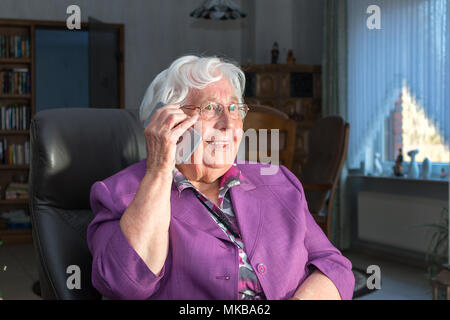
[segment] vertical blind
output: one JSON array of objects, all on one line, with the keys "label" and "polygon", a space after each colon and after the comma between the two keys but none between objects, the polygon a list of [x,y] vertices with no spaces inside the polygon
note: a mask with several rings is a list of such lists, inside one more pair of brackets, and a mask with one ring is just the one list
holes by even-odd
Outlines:
[{"label": "vertical blind", "polygon": [[[358,168],[364,157],[366,147],[381,130],[384,121],[394,107],[403,86],[410,92],[431,123],[435,126],[448,146],[449,141],[450,75],[449,50],[449,22],[450,0],[348,0],[347,6],[348,50],[347,57],[348,67],[348,120],[352,128],[349,141],[348,164],[350,168]],[[366,9],[373,4],[380,7],[381,29],[369,29],[366,22],[371,15]]]}]

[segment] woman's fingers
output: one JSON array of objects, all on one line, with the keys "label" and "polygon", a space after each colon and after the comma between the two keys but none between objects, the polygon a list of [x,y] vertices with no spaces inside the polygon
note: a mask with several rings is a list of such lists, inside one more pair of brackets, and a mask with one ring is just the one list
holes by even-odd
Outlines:
[{"label": "woman's fingers", "polygon": [[183,121],[187,119],[189,116],[185,114],[185,113],[181,111],[181,113],[177,113],[173,112],[165,114],[160,120],[160,123],[161,129],[166,130],[171,130]]},{"label": "woman's fingers", "polygon": [[168,104],[161,107],[154,111],[153,112],[150,119],[147,124],[146,128],[150,126],[154,127],[155,123],[161,122],[161,117],[164,117],[167,113],[172,111],[177,112],[178,109],[181,113],[182,111],[179,105],[172,104]]},{"label": "woman's fingers", "polygon": [[172,111],[178,112],[177,111],[183,112],[181,109],[179,104],[167,104],[155,111],[152,117],[151,121],[155,120],[160,121],[161,121],[161,117],[164,117],[165,114]]},{"label": "woman's fingers", "polygon": [[166,141],[172,143],[177,142],[179,137],[198,120],[198,115],[190,116],[183,112],[179,105],[166,105],[155,112],[150,122],[145,131],[148,136],[152,136],[156,138],[160,141]]},{"label": "woman's fingers", "polygon": [[198,115],[197,114],[191,117],[190,117],[176,126],[177,127],[172,130],[172,141],[177,142],[180,136],[194,124],[198,119]]}]

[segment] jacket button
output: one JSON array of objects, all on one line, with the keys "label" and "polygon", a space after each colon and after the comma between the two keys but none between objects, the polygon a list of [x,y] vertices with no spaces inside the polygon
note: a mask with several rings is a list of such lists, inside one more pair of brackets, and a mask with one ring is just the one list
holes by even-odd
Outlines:
[{"label": "jacket button", "polygon": [[266,266],[262,263],[261,263],[257,265],[257,271],[262,274],[266,272]]}]

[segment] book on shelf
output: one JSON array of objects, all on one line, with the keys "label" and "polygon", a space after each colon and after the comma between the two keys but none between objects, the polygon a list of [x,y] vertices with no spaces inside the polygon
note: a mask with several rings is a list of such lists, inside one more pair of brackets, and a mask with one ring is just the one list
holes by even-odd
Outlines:
[{"label": "book on shelf", "polygon": [[25,104],[15,103],[5,105],[0,105],[0,130],[28,130],[30,121],[30,109],[29,105]]},{"label": "book on shelf", "polygon": [[28,199],[28,194],[23,194],[15,192],[5,192],[5,200],[13,200]]},{"label": "book on shelf", "polygon": [[21,209],[17,209],[9,211],[5,212],[0,212],[0,217],[1,221],[6,222],[6,228],[3,229],[12,229],[16,230],[17,229],[30,229],[31,227],[31,223],[30,216],[25,213],[25,210]]},{"label": "book on shelf", "polygon": [[0,93],[5,94],[30,94],[31,90],[31,82],[30,73],[28,68],[5,68],[0,71]]},{"label": "book on shelf", "polygon": [[28,191],[28,183],[11,182],[6,188],[5,191],[5,200],[24,199],[28,199],[29,194]]},{"label": "book on shelf", "polygon": [[14,182],[10,182],[8,186],[10,189],[11,190],[25,191],[28,192],[28,183]]},{"label": "book on shelf", "polygon": [[30,165],[30,148],[29,141],[27,141],[23,144],[9,144],[7,138],[4,138],[3,141],[0,141],[0,147],[2,151],[0,153],[0,164],[11,165]]},{"label": "book on shelf", "polygon": [[30,145],[29,141],[26,141],[24,144],[24,160],[26,165],[29,165],[30,163]]},{"label": "book on shelf", "polygon": [[30,58],[30,40],[29,36],[25,35],[8,35],[0,34],[0,58]]},{"label": "book on shelf", "polygon": [[4,218],[0,218],[0,230],[8,229],[7,228],[7,226],[8,220]]}]

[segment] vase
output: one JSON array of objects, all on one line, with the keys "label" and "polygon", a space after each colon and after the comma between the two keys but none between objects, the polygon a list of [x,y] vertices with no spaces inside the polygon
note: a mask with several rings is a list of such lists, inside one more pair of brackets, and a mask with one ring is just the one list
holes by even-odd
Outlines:
[{"label": "vase", "polygon": [[379,153],[375,153],[374,164],[374,171],[373,169],[374,176],[381,176],[383,172],[383,168],[380,159],[380,155]]},{"label": "vase", "polygon": [[414,179],[418,178],[419,172],[418,164],[417,163],[415,157],[419,151],[419,150],[415,149],[417,150],[412,150],[408,152],[408,156],[409,155],[411,159],[408,174],[408,178]]},{"label": "vase", "polygon": [[430,160],[427,158],[425,158],[422,164],[422,178],[425,179],[430,179],[431,175],[431,169],[432,165]]}]

